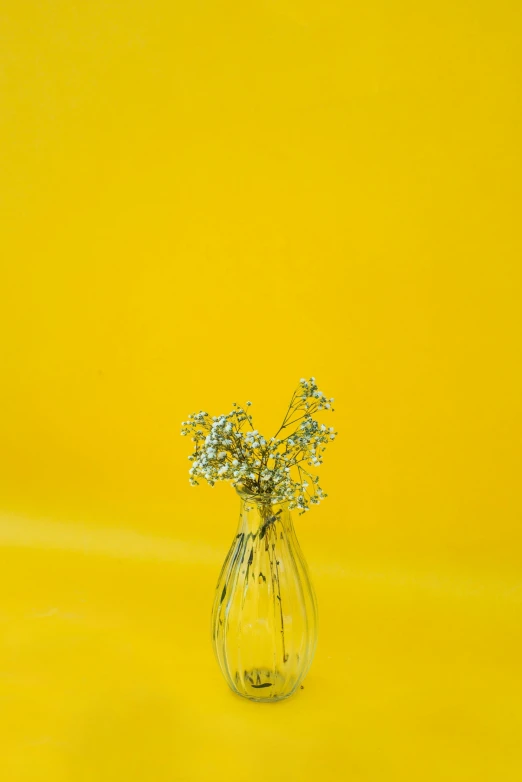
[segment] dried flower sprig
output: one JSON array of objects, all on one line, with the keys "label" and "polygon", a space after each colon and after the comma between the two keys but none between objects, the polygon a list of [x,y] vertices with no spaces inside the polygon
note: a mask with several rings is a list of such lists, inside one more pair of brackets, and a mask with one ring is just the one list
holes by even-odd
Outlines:
[{"label": "dried flower sprig", "polygon": [[189,415],[188,420],[182,423],[181,436],[190,436],[195,445],[194,451],[188,458],[192,463],[189,480],[192,485],[199,485],[197,478],[203,478],[213,487],[218,480],[226,480],[252,494],[269,496],[272,504],[289,500],[289,508],[305,512],[328,496],[319,485],[319,477],[312,474],[309,470],[321,466],[326,445],[335,439],[338,432],[313,418],[317,411],[333,411],[334,398],[327,398],[319,389],[313,376],[308,380],[302,378],[292,397],[283,422],[273,437],[266,439],[255,429],[249,409],[252,403],[248,401],[245,407],[234,403],[232,412],[219,416],[211,416],[203,411]]}]

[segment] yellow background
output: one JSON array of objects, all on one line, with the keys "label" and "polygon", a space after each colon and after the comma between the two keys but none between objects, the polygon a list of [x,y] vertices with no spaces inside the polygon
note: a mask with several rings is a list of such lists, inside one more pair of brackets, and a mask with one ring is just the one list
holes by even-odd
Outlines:
[{"label": "yellow background", "polygon": [[[0,772],[4,782],[347,780],[355,782],[519,782],[522,777],[521,292],[521,6],[517,0],[246,1],[4,0],[0,8]],[[258,428],[271,434],[299,377],[313,375],[336,401],[338,435],[322,472],[329,500],[295,523],[318,592],[321,626],[317,657],[303,689],[294,699],[268,707],[245,702],[228,692],[209,647],[209,616],[215,581],[235,530],[239,502],[230,487],[190,489],[186,441],[179,437],[179,422],[195,409],[227,413],[233,400],[252,400]]]}]

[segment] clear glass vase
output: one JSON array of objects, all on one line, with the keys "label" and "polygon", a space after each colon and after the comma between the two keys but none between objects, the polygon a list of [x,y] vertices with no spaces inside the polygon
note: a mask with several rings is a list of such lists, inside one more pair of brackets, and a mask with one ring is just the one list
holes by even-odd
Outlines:
[{"label": "clear glass vase", "polygon": [[253,495],[238,491],[241,503],[238,531],[225,561],[218,581],[212,614],[212,641],[221,670],[232,690],[238,694],[255,701],[274,702],[291,696],[300,685],[311,665],[317,644],[317,605],[307,566],[296,537],[287,503],[272,504],[270,495]]}]

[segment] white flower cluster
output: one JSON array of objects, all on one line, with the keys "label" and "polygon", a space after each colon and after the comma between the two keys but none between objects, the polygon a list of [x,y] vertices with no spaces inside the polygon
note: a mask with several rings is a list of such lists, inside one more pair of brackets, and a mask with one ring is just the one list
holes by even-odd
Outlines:
[{"label": "white flower cluster", "polygon": [[311,473],[309,468],[319,467],[327,444],[335,438],[338,432],[313,418],[317,411],[333,411],[334,398],[328,398],[318,389],[314,376],[308,380],[302,379],[293,395],[284,420],[276,434],[267,441],[255,428],[249,411],[250,401],[243,407],[234,403],[230,413],[216,417],[202,411],[191,415],[182,424],[181,436],[190,436],[195,445],[194,452],[188,457],[192,464],[189,472],[191,485],[199,485],[198,478],[203,478],[213,487],[218,480],[226,480],[250,493],[269,497],[272,504],[289,501],[289,507],[304,512],[327,496],[319,485],[319,478]]}]

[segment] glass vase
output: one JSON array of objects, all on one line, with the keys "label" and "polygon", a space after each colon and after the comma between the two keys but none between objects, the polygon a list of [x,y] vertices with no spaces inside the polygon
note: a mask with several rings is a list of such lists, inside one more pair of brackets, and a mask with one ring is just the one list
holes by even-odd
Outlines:
[{"label": "glass vase", "polygon": [[311,665],[317,644],[317,604],[307,567],[296,536],[287,503],[272,504],[270,495],[253,495],[238,491],[241,503],[238,530],[224,564],[218,581],[212,613],[212,640],[216,656],[222,672],[232,691],[253,701],[274,702],[291,696],[300,685]]}]

